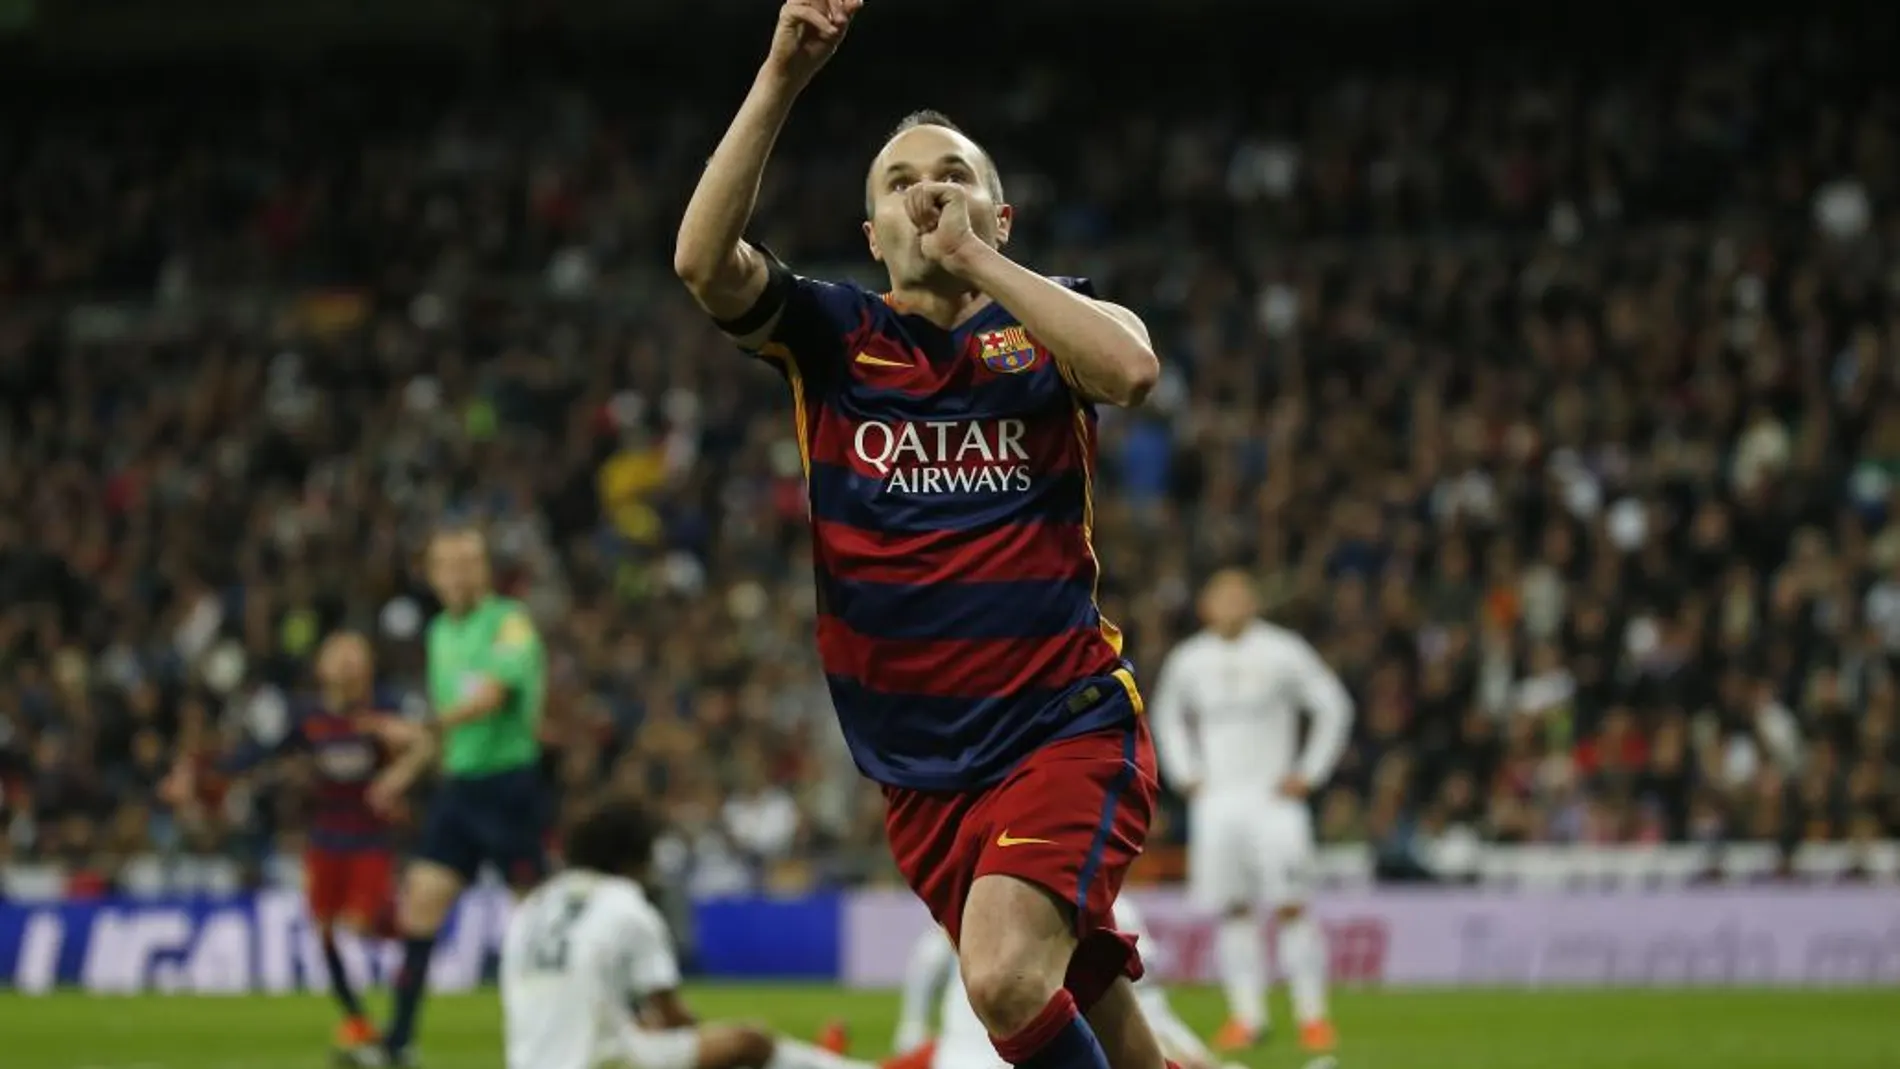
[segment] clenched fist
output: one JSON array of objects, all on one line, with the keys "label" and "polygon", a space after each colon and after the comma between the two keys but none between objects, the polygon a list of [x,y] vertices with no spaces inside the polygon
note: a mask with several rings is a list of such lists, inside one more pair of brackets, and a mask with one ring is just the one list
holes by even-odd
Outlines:
[{"label": "clenched fist", "polygon": [[920,233],[922,251],[926,259],[954,272],[959,257],[981,242],[974,231],[969,211],[968,191],[960,185],[946,182],[923,182],[910,187],[905,193],[907,214]]},{"label": "clenched fist", "polygon": [[843,39],[852,19],[863,5],[863,0],[788,0],[781,8],[767,64],[785,77],[801,84],[811,78],[827,62]]}]

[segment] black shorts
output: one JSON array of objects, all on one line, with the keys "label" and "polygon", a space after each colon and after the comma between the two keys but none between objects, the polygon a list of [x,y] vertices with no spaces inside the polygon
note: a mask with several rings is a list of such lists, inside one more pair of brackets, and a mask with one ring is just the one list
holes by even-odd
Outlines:
[{"label": "black shorts", "polygon": [[474,881],[484,863],[493,865],[509,886],[524,887],[539,882],[548,872],[546,844],[551,799],[539,768],[531,766],[483,776],[447,778],[440,783],[426,822],[417,856],[456,871],[466,883]]}]

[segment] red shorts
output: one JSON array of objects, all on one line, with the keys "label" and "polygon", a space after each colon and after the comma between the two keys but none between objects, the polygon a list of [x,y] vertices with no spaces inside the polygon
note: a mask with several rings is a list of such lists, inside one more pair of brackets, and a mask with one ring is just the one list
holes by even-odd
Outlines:
[{"label": "red shorts", "polygon": [[1137,980],[1143,971],[1133,936],[1113,929],[1112,908],[1130,864],[1141,852],[1158,793],[1154,752],[1146,723],[1139,716],[1127,726],[1058,740],[1032,753],[1003,780],[987,788],[965,792],[933,792],[885,786],[887,838],[900,871],[953,941],[959,940],[965,902],[974,880],[988,874],[1008,875],[1038,885],[1073,907],[1079,942],[1065,984],[1085,1011],[1122,975]]},{"label": "red shorts", "polygon": [[311,848],[305,854],[305,874],[308,908],[313,920],[324,924],[341,921],[366,931],[371,929],[392,900],[395,868],[393,856],[388,850],[372,849],[342,851]]}]

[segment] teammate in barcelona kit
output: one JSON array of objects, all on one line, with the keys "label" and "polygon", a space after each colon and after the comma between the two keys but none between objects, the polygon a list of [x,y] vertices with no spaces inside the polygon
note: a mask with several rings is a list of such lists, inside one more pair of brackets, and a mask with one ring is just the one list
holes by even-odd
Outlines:
[{"label": "teammate in barcelona kit", "polygon": [[874,1068],[748,1025],[696,1022],[680,998],[681,976],[668,926],[641,886],[649,868],[655,831],[641,806],[629,799],[609,799],[594,806],[567,830],[562,850],[568,868],[530,893],[513,912],[502,944],[501,983],[507,1069],[870,1069]]},{"label": "teammate in barcelona kit", "polygon": [[969,1000],[1006,1062],[1055,1068],[1161,1069],[1163,1057],[1129,985],[1142,971],[1133,938],[1114,928],[1110,906],[1144,841],[1158,784],[1140,697],[1117,630],[1099,613],[1094,596],[1099,570],[1091,535],[1097,404],[1137,405],[1159,376],[1145,326],[1127,309],[1095,299],[1087,282],[1041,276],[1002,254],[1014,217],[988,153],[938,113],[914,113],[874,155],[864,187],[868,251],[889,272],[888,294],[799,276],[744,235],[771,147],[799,92],[835,51],[861,6],[859,0],[792,0],[781,7],[768,56],[692,196],[677,239],[675,270],[718,326],[788,381],[814,531],[819,651],[844,733],[859,768],[885,790],[889,845],[908,883],[956,945]]},{"label": "teammate in barcelona kit", "polygon": [[[369,797],[380,781],[387,792],[392,763],[410,754],[428,754],[427,734],[394,716],[374,711],[374,667],[369,643],[360,634],[339,633],[324,640],[314,665],[321,703],[300,712],[280,741],[269,747],[247,743],[219,765],[225,774],[243,774],[270,758],[299,752],[310,756],[314,775],[304,868],[309,915],[318,929],[332,991],[345,1016],[336,1039],[340,1050],[353,1051],[366,1047],[376,1039],[345,968],[336,938],[339,930],[367,937],[388,938],[391,934],[394,875],[390,823],[370,805]],[[190,765],[176,770],[166,784],[167,797],[184,800],[194,794]]]},{"label": "teammate in barcelona kit", "polygon": [[[418,850],[403,874],[397,921],[404,959],[395,984],[392,1017],[377,1062],[405,1063],[416,1031],[435,937],[457,897],[487,863],[518,893],[537,885],[546,873],[545,840],[551,805],[542,779],[538,730],[545,691],[545,654],[525,605],[494,593],[484,538],[476,529],[450,528],[435,533],[428,548],[429,581],[443,607],[427,630],[427,683],[432,715],[428,722],[441,754],[441,773]],[[402,786],[425,771],[426,757],[399,764]]]},{"label": "teammate in barcelona kit", "polygon": [[[882,1069],[994,1069],[999,1063],[983,1026],[975,1016],[957,974],[955,952],[939,931],[924,932],[914,947],[904,977],[900,1015],[894,1045],[899,1054],[883,1063]],[[1133,903],[1125,897],[1116,901],[1113,912],[1118,929],[1139,935],[1148,974],[1134,985],[1143,1013],[1169,1060],[1185,1069],[1224,1069],[1197,1036],[1175,1013],[1165,990],[1155,978],[1155,948]],[[937,1038],[930,1039],[930,1014],[939,1002]]]},{"label": "teammate in barcelona kit", "polygon": [[[1311,646],[1295,633],[1260,620],[1250,578],[1234,569],[1212,577],[1199,602],[1206,627],[1172,652],[1161,669],[1152,713],[1163,771],[1171,785],[1190,799],[1189,892],[1200,907],[1222,916],[1216,939],[1216,962],[1231,1015],[1215,1046],[1229,1050],[1253,1045],[1267,1030],[1261,928],[1254,909],[1263,904],[1276,911],[1279,966],[1290,992],[1303,1046],[1316,1052],[1330,1051],[1336,1042],[1326,1008],[1326,949],[1320,928],[1307,914],[1305,880],[1315,849],[1306,796],[1328,778],[1348,740],[1353,711],[1350,696]],[[1298,746],[1299,714],[1303,709],[1312,719],[1303,749]]]}]

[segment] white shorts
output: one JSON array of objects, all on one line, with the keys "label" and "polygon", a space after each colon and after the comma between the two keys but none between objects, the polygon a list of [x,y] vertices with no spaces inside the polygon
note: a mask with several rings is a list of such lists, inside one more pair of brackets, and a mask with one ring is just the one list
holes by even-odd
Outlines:
[{"label": "white shorts", "polygon": [[1302,904],[1306,900],[1315,851],[1310,815],[1304,803],[1252,791],[1241,793],[1200,794],[1190,804],[1188,875],[1190,896],[1197,906],[1209,912],[1220,912],[1235,907],[1262,904],[1272,907]]}]

